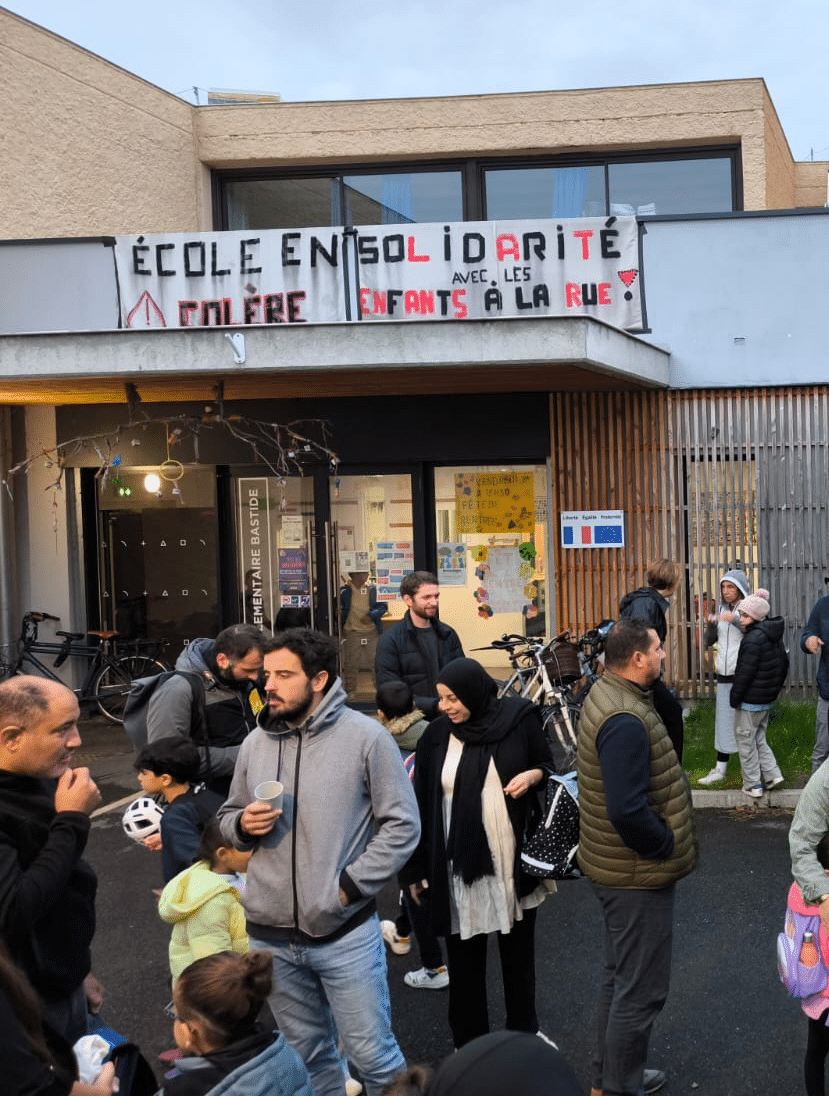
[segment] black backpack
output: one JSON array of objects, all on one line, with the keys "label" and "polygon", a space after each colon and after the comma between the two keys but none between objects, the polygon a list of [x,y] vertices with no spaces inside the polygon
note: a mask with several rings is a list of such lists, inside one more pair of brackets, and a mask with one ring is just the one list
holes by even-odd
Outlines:
[{"label": "black backpack", "polygon": [[177,675],[186,678],[192,690],[191,723],[190,734],[194,744],[207,746],[207,728],[205,706],[205,690],[200,674],[193,671],[172,670],[133,680],[126,700],[123,718],[123,726],[132,743],[136,753],[148,743],[147,719],[150,700],[158,688],[172,677]]},{"label": "black backpack", "polygon": [[580,878],[581,874],[576,861],[580,829],[577,786],[575,771],[564,775],[549,773],[542,785],[543,791],[542,815],[531,821],[523,842],[521,853],[521,871],[530,876],[562,880]]}]

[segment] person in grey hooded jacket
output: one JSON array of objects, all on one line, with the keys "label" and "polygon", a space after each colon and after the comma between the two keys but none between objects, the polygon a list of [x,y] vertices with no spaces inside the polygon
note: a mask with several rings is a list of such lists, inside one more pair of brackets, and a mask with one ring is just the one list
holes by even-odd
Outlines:
[{"label": "person in grey hooded jacket", "polygon": [[715,671],[716,677],[715,744],[717,759],[714,767],[698,781],[702,785],[709,785],[723,781],[726,776],[729,757],[738,752],[734,729],[734,710],[730,705],[730,695],[739,649],[743,636],[736,607],[738,602],[750,594],[748,577],[742,570],[733,569],[726,572],[720,580],[721,603],[717,613],[708,616],[704,639],[707,647],[716,645]]},{"label": "person in grey hooded jacket", "polygon": [[[218,813],[222,832],[236,847],[252,849],[243,901],[252,948],[267,948],[273,956],[274,978],[269,1003],[280,1028],[308,1066],[317,1096],[342,1096],[343,1078],[336,1040],[338,1031],[347,1057],[358,1069],[368,1096],[376,1096],[406,1065],[391,1029],[385,952],[374,897],[408,860],[421,833],[416,801],[397,746],[382,724],[346,706],[346,693],[336,673],[337,644],[331,637],[306,629],[290,629],[265,642],[266,708],[240,750],[228,799]],[[264,780],[277,780],[285,786],[280,808],[256,798],[256,788]]]},{"label": "person in grey hooded jacket", "polygon": [[[187,646],[177,660],[175,670],[199,675],[204,692],[204,716],[207,728],[195,728],[193,689],[184,673],[173,674],[159,686],[151,698],[147,713],[147,738],[150,743],[172,736],[194,740],[202,759],[198,777],[211,789],[224,797],[227,793],[240,746],[263,707],[259,684],[262,672],[263,632],[252,624],[236,624],[225,629],[214,639],[195,639]],[[206,741],[199,740],[206,731]]]}]

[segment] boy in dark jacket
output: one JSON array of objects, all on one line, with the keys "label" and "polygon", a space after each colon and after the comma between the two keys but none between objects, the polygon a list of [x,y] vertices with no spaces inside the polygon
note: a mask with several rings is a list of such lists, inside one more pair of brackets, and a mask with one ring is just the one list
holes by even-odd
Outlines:
[{"label": "boy in dark jacket", "polygon": [[735,709],[735,732],[743,775],[743,791],[751,797],[760,798],[765,788],[770,789],[780,785],[784,778],[766,738],[770,707],[778,695],[788,673],[789,659],[782,642],[784,622],[782,617],[767,617],[770,611],[768,590],[759,590],[743,600],[736,607],[745,633],[740,646],[730,696],[731,707]]},{"label": "boy in dark jacket", "polygon": [[144,841],[147,847],[162,853],[162,875],[165,884],[178,874],[193,864],[202,833],[208,820],[215,816],[224,798],[197,781],[200,764],[199,752],[193,743],[171,735],[148,744],[139,752],[134,763],[140,785],[145,795],[162,795],[167,805],[161,818],[160,833]]}]

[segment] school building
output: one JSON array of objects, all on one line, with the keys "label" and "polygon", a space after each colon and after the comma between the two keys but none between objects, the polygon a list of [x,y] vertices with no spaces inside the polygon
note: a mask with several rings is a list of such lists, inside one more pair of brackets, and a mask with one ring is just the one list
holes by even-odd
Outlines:
[{"label": "school building", "polygon": [[181,644],[244,618],[270,625],[281,606],[306,607],[316,627],[336,631],[337,592],[349,571],[369,571],[393,621],[404,611],[395,589],[406,569],[430,569],[440,576],[442,616],[494,672],[504,659],[484,648],[503,633],[581,633],[616,612],[621,595],[642,583],[647,560],[668,555],[687,567],[670,615],[669,675],[686,697],[710,691],[712,666],[698,639],[722,572],[739,562],[787,621],[793,692],[813,690],[815,664],[796,649],[799,631],[828,576],[826,484],[829,480],[829,401],[822,322],[829,313],[827,163],[794,162],[763,79],[425,99],[296,103],[240,96],[196,107],[0,8],[0,82],[5,96],[0,208],[7,238],[0,243],[0,646],[12,643],[25,609],[60,615],[62,628],[106,627]]}]

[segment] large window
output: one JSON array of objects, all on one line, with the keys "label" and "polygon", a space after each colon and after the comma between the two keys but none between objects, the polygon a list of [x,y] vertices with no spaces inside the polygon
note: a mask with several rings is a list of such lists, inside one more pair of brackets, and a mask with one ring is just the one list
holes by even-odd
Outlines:
[{"label": "large window", "polygon": [[272,179],[227,179],[223,187],[224,227],[232,230],[282,228],[321,227],[345,224],[365,225],[464,220],[462,174],[460,170],[309,176]]},{"label": "large window", "polygon": [[727,153],[720,155],[631,160],[579,166],[522,166],[485,168],[483,174],[486,219],[545,217],[549,218],[616,215],[645,215],[728,212],[737,207],[734,191],[733,155]]},{"label": "large window", "polygon": [[589,162],[555,161],[550,158],[518,161],[459,160],[456,164],[413,165],[374,165],[370,168],[298,170],[295,175],[258,173],[244,177],[241,172],[216,172],[216,227],[231,230],[441,222],[487,219],[574,218],[586,216],[713,213],[742,208],[735,148],[668,153],[593,157]]}]

